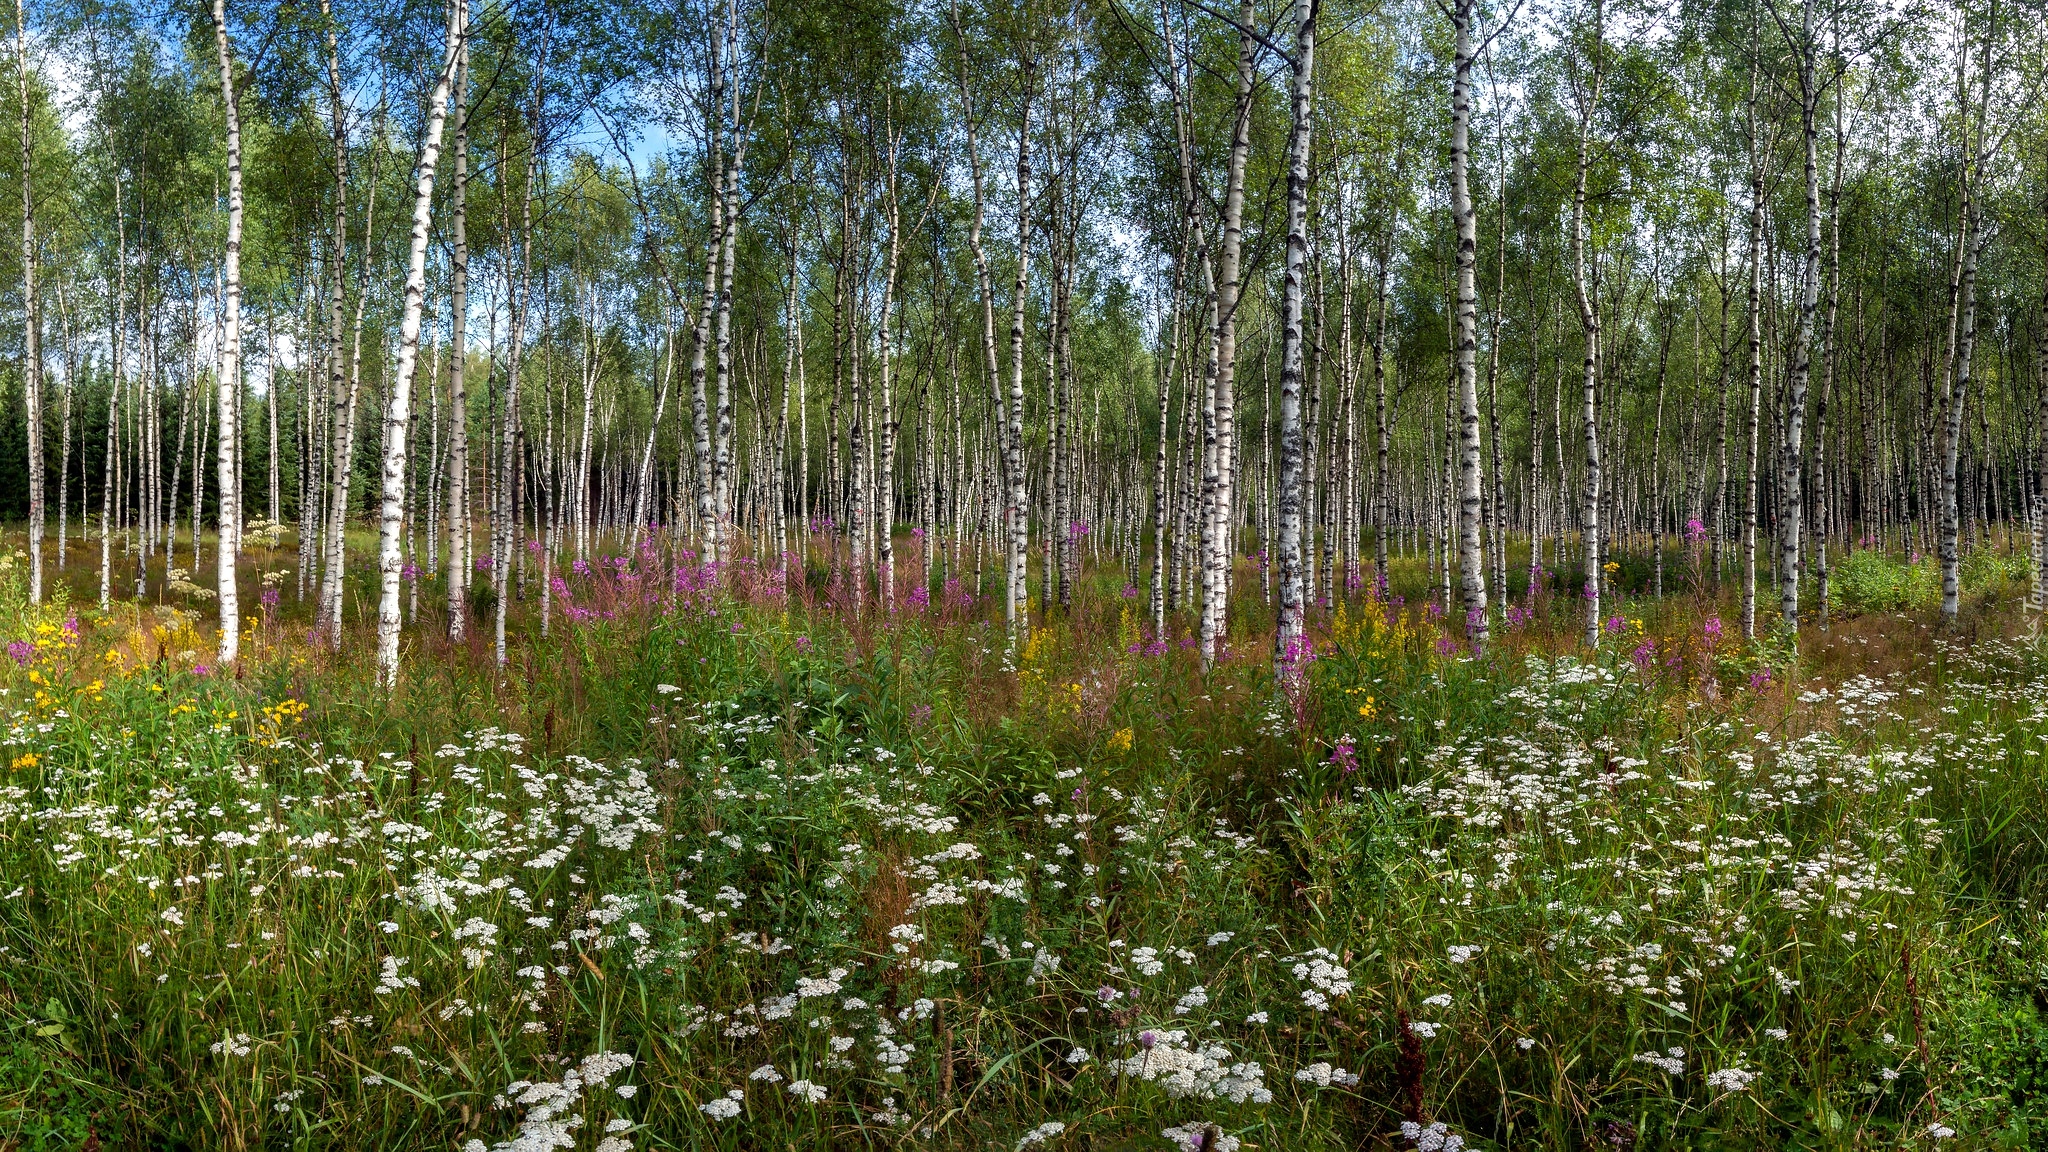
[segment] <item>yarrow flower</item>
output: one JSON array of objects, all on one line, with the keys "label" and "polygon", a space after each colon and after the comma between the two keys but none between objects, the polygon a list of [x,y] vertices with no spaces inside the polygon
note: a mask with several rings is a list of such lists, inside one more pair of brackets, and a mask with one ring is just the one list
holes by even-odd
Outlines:
[{"label": "yarrow flower", "polygon": [[1705,1082],[1708,1087],[1718,1092],[1736,1092],[1746,1090],[1754,1080],[1758,1079],[1759,1073],[1736,1066],[1729,1066],[1710,1073],[1705,1077]]},{"label": "yarrow flower", "polygon": [[1040,1124],[1023,1134],[1015,1144],[1015,1152],[1020,1152],[1027,1147],[1044,1142],[1064,1132],[1067,1124],[1059,1121],[1049,1121]]},{"label": "yarrow flower", "polygon": [[1400,1125],[1403,1138],[1411,1142],[1419,1152],[1458,1152],[1466,1146],[1462,1137],[1449,1131],[1444,1122],[1434,1122],[1426,1126],[1412,1121],[1405,1121]]},{"label": "yarrow flower", "polygon": [[715,1120],[729,1119],[739,1115],[742,1110],[742,1102],[745,1096],[744,1092],[739,1090],[728,1090],[725,1096],[714,1099],[698,1106],[700,1110]]}]

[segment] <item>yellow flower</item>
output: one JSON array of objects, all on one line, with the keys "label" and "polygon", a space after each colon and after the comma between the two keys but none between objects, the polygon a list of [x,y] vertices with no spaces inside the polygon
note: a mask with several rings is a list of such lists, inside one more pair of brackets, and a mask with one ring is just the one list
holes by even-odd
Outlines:
[{"label": "yellow flower", "polygon": [[12,759],[11,768],[15,770],[35,767],[39,762],[39,756],[32,751]]},{"label": "yellow flower", "polygon": [[1603,565],[1603,570],[1611,574],[1618,571],[1620,566],[1617,562],[1610,561]]},{"label": "yellow flower", "polygon": [[1107,742],[1108,748],[1112,751],[1120,753],[1129,752],[1133,746],[1134,732],[1132,728],[1127,727],[1117,731],[1110,736]]}]

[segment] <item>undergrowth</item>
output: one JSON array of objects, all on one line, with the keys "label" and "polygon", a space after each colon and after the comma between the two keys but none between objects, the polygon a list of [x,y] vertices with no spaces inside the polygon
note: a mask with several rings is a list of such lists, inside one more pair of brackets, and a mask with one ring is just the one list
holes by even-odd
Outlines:
[{"label": "undergrowth", "polygon": [[[399,690],[380,694],[360,655],[317,647],[283,606],[262,618],[234,675],[205,667],[202,617],[164,606],[28,607],[8,582],[0,830],[0,1148],[1172,1148],[1428,1148],[2034,1146],[2048,1139],[2048,945],[2036,913],[2048,895],[2048,657],[1987,608],[1947,634],[1876,592],[1828,634],[1740,643],[1720,601],[1696,591],[1621,605],[1594,651],[1580,647],[1570,598],[1519,603],[1485,659],[1473,659],[1428,600],[1350,598],[1317,618],[1315,653],[1276,685],[1256,627],[1210,672],[1105,572],[1013,649],[988,605],[953,591],[886,614],[743,571],[724,581],[660,567],[653,553],[579,577],[544,641],[526,619],[502,677],[481,648],[418,642]],[[1844,608],[1889,577],[1857,553],[1836,568]],[[1255,573],[1237,615],[1260,613]]]}]

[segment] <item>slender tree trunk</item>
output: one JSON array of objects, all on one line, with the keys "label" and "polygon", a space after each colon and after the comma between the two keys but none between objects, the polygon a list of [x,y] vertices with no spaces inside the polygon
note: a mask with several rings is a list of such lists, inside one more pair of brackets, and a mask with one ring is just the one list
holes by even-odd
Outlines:
[{"label": "slender tree trunk", "polygon": [[1004,439],[1005,473],[1008,489],[1007,527],[1008,535],[1006,610],[1013,650],[1021,653],[1031,626],[1028,607],[1029,508],[1023,447],[1025,388],[1024,382],[1030,224],[1029,214],[1032,170],[1030,140],[1034,63],[1028,56],[1021,61],[1023,97],[1020,111],[1016,173],[1017,207],[1017,256],[1010,338],[1011,362],[1007,419],[1009,428]]},{"label": "slender tree trunk", "polygon": [[396,371],[388,396],[383,425],[382,494],[379,552],[380,592],[377,652],[380,679],[386,688],[396,687],[401,616],[400,603],[401,556],[399,539],[403,521],[412,384],[416,373],[424,304],[426,251],[430,233],[433,188],[450,89],[465,35],[464,0],[451,3],[446,36],[446,58],[429,99],[428,117],[416,170],[415,196]]},{"label": "slender tree trunk", "polygon": [[[20,137],[24,332],[23,375],[28,460],[29,516],[28,535],[30,604],[40,604],[43,596],[43,544],[45,516],[42,369],[40,342],[41,313],[37,285],[38,259],[32,173],[34,156],[24,0],[16,0],[18,94],[20,110]],[[234,136],[233,111],[229,109],[231,165]]]},{"label": "slender tree trunk", "polygon": [[331,451],[328,455],[328,508],[321,553],[324,571],[315,618],[323,629],[331,627],[330,642],[337,647],[340,642],[338,627],[342,554],[339,537],[345,525],[348,470],[344,423],[349,414],[344,381],[345,370],[344,333],[346,302],[346,194],[348,170],[347,126],[331,0],[321,0],[322,17],[329,25],[326,36],[331,138],[335,167],[334,218],[329,261],[331,278],[328,343],[328,401],[331,405]]},{"label": "slender tree trunk", "polygon": [[1280,411],[1281,454],[1277,543],[1279,552],[1280,584],[1273,662],[1276,681],[1299,675],[1303,654],[1298,650],[1304,636],[1305,612],[1303,549],[1304,430],[1302,421],[1304,272],[1307,258],[1307,219],[1313,103],[1313,77],[1317,0],[1295,0],[1297,31],[1292,65],[1291,122],[1288,144],[1287,223],[1282,311]]},{"label": "slender tree trunk", "polygon": [[875,527],[877,543],[878,589],[883,612],[895,611],[893,532],[894,494],[894,459],[896,448],[893,385],[894,354],[892,312],[902,245],[897,187],[896,140],[892,133],[888,146],[888,183],[886,209],[890,237],[879,320],[880,377],[876,429],[880,446],[875,501]]},{"label": "slender tree trunk", "polygon": [[276,368],[277,349],[274,316],[266,315],[266,344],[265,363],[268,447],[266,480],[268,510],[267,521],[274,535],[281,524],[281,480],[276,398],[278,383]]},{"label": "slender tree trunk", "polygon": [[1818,50],[1814,33],[1812,0],[1802,0],[1802,40],[1797,49],[1801,110],[1802,151],[1805,201],[1805,230],[1799,277],[1798,315],[1788,368],[1778,472],[1779,502],[1778,533],[1781,618],[1784,626],[1796,634],[1798,625],[1803,511],[1803,432],[1815,340],[1820,284],[1821,229],[1817,131],[1818,79],[1814,62]]},{"label": "slender tree trunk", "polygon": [[[1469,185],[1469,131],[1471,118],[1474,0],[1454,0],[1452,11],[1455,47],[1450,151],[1452,212],[1456,233],[1456,291],[1454,333],[1455,375],[1459,409],[1458,518],[1458,562],[1466,631],[1474,656],[1483,656],[1489,633],[1485,563],[1481,550],[1482,474],[1476,368],[1477,318],[1476,252],[1476,216]],[[1583,168],[1580,189],[1583,197]]]},{"label": "slender tree trunk", "polygon": [[[212,0],[225,119],[228,187],[228,219],[223,271],[222,315],[217,386],[220,428],[217,453],[220,492],[217,552],[217,587],[220,615],[219,663],[229,665],[238,657],[240,624],[235,539],[237,513],[236,408],[240,382],[241,292],[240,254],[244,213],[241,162],[241,141],[233,65],[225,23],[224,0]],[[195,511],[199,489],[195,482]],[[197,533],[193,545],[196,563]]]},{"label": "slender tree trunk", "polygon": [[1985,32],[1982,72],[1983,97],[1978,109],[1975,140],[1970,139],[1970,103],[1965,82],[1968,40],[1958,58],[1958,96],[1969,155],[1965,158],[1961,190],[1962,227],[1959,242],[1951,323],[1952,367],[1943,373],[1937,444],[1937,549],[1940,561],[1942,586],[1941,620],[1948,625],[1958,616],[1960,591],[1958,481],[1958,458],[1964,424],[1963,415],[1973,375],[1976,334],[1976,284],[1982,232],[1981,175],[1986,167],[1982,144],[1989,109],[1991,32]]},{"label": "slender tree trunk", "polygon": [[[60,278],[57,284],[60,317],[63,327],[65,368],[61,395],[60,470],[57,488],[58,498],[57,569],[61,575],[65,567],[68,530],[68,485],[72,452],[73,428],[73,404],[79,364],[79,346],[68,304],[64,280]],[[82,477],[81,506],[85,498]]]},{"label": "slender tree trunk", "polygon": [[1581,523],[1586,578],[1584,596],[1586,603],[1585,641],[1590,648],[1598,645],[1601,631],[1601,460],[1597,408],[1602,323],[1597,302],[1597,288],[1589,280],[1586,221],[1592,125],[1604,85],[1604,0],[1595,0],[1591,80],[1581,92],[1576,182],[1573,193],[1571,231],[1573,283],[1584,339],[1583,368],[1583,415],[1585,442],[1585,471]]},{"label": "slender tree trunk", "polygon": [[120,182],[117,175],[113,187],[117,239],[115,296],[108,317],[111,352],[109,372],[103,476],[99,607],[102,612],[109,610],[111,599],[112,528],[115,508],[114,495],[118,482],[118,451],[119,403],[124,383],[124,304],[127,294],[126,234]]},{"label": "slender tree trunk", "polygon": [[[1235,460],[1234,411],[1234,374],[1236,350],[1236,311],[1239,298],[1245,171],[1248,154],[1256,59],[1253,37],[1241,30],[1231,144],[1226,175],[1218,275],[1214,293],[1213,337],[1204,398],[1205,446],[1201,548],[1203,580],[1200,652],[1204,669],[1212,666],[1228,629],[1227,611],[1231,571]],[[1238,23],[1246,30],[1256,24],[1256,13],[1250,0],[1242,0]]]},{"label": "slender tree trunk", "polygon": [[[452,92],[454,125],[451,217],[449,388],[449,462],[447,468],[447,613],[450,640],[463,641],[467,623],[468,543],[470,524],[468,481],[470,468],[467,426],[466,359],[466,325],[468,262],[466,199],[468,179],[468,118],[467,89],[469,53],[466,33],[458,39],[456,74]],[[466,0],[455,0],[464,6],[466,26]]]},{"label": "slender tree trunk", "polygon": [[[523,470],[520,419],[521,370],[529,308],[533,237],[533,205],[535,178],[545,159],[538,117],[532,117],[532,143],[524,175],[517,239],[518,255],[515,280],[510,268],[506,279],[513,297],[509,302],[511,315],[508,337],[502,454],[497,494],[498,526],[492,557],[495,596],[494,625],[495,660],[500,669],[507,663],[506,629],[509,599],[513,594],[513,555],[518,546],[519,480]],[[537,73],[534,80],[534,103],[537,114],[545,78]]]}]

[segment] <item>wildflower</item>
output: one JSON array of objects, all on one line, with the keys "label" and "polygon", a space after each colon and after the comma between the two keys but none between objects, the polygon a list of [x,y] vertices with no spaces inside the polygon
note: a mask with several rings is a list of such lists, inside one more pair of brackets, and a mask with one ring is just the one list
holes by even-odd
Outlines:
[{"label": "wildflower", "polygon": [[1357,771],[1358,765],[1355,746],[1349,737],[1339,740],[1332,750],[1327,762],[1348,774]]},{"label": "wildflower", "polygon": [[1162,1129],[1161,1135],[1189,1152],[1237,1152],[1241,1145],[1239,1138],[1221,1132],[1215,1125],[1203,1122],[1192,1122],[1188,1124]]},{"label": "wildflower", "polygon": [[780,1082],[783,1078],[772,1064],[765,1064],[752,1071],[749,1075],[749,1079],[753,1081],[762,1081],[770,1083]]},{"label": "wildflower", "polygon": [[1759,1073],[1736,1066],[1730,1066],[1708,1074],[1705,1079],[1706,1086],[1718,1092],[1734,1092],[1746,1090],[1753,1081],[1758,1078]]},{"label": "wildflower", "polygon": [[1022,1135],[1015,1145],[1016,1152],[1035,1144],[1044,1142],[1064,1132],[1067,1126],[1062,1121],[1049,1121],[1038,1125]]},{"label": "wildflower", "polygon": [[1926,1133],[1931,1139],[1938,1141],[1952,1138],[1957,1134],[1955,1129],[1934,1121],[1927,1126]]},{"label": "wildflower", "polygon": [[1482,945],[1453,945],[1448,947],[1448,955],[1451,963],[1460,965],[1467,963],[1475,956],[1484,950]]},{"label": "wildflower", "polygon": [[800,1100],[814,1104],[824,1101],[826,1090],[823,1086],[815,1084],[807,1079],[800,1079],[789,1084],[787,1091]]},{"label": "wildflower", "polygon": [[744,1092],[737,1090],[729,1090],[725,1096],[716,1098],[698,1106],[700,1110],[715,1120],[729,1119],[739,1115],[742,1109],[741,1103],[744,1099]]},{"label": "wildflower", "polygon": [[1150,1032],[1151,1044],[1142,1046],[1139,1055],[1107,1062],[1109,1072],[1157,1083],[1170,1098],[1227,1099],[1234,1103],[1270,1103],[1273,1093],[1263,1085],[1263,1067],[1251,1061],[1231,1063],[1229,1051],[1220,1043],[1193,1043],[1184,1029]]},{"label": "wildflower", "polygon": [[1633,1060],[1638,1063],[1649,1064],[1671,1075],[1682,1075],[1684,1071],[1684,1063],[1685,1049],[1678,1047],[1668,1048],[1666,1054],[1660,1055],[1654,1052],[1634,1054]]},{"label": "wildflower", "polygon": [[1404,1121],[1401,1125],[1402,1136],[1413,1143],[1418,1152],[1458,1152],[1465,1147],[1463,1138],[1449,1131],[1447,1125],[1442,1122],[1434,1122],[1427,1126],[1411,1121]]},{"label": "wildflower", "polygon": [[1334,1084],[1341,1087],[1351,1087],[1360,1083],[1360,1076],[1341,1067],[1334,1067],[1326,1062],[1317,1062],[1297,1071],[1294,1078],[1299,1082],[1312,1083],[1319,1087],[1328,1087]]}]

